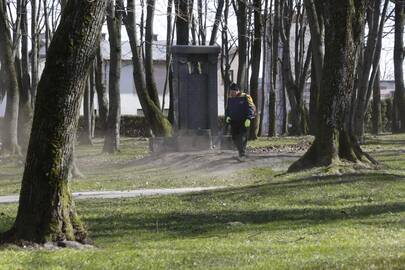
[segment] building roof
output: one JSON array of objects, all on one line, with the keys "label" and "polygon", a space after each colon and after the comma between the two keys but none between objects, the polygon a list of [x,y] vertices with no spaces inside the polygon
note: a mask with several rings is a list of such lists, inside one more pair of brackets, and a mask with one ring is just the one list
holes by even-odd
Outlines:
[{"label": "building roof", "polygon": [[[166,61],[166,42],[167,41],[164,40],[160,41],[153,41],[152,47],[153,51],[152,52],[154,61]],[[132,60],[132,53],[129,41],[122,41],[121,46],[122,59],[123,61],[128,60]],[[109,41],[105,39],[101,41],[101,49],[102,55],[104,60],[110,60],[110,46]]]},{"label": "building roof", "polygon": [[[166,43],[165,39],[160,41],[153,41],[153,46],[152,44],[153,52],[153,60],[156,61],[166,61]],[[122,60],[125,61],[131,61],[132,59],[132,53],[129,41],[122,41],[121,46]],[[101,46],[101,52],[104,60],[110,60],[110,48],[109,41],[105,39],[102,39],[100,44]],[[45,46],[41,46],[40,49],[39,54],[41,59],[44,59],[46,56]]]}]

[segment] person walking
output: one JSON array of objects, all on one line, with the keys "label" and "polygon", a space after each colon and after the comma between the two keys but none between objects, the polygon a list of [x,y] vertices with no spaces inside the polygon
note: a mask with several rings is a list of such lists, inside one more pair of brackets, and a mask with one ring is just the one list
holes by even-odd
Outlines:
[{"label": "person walking", "polygon": [[251,123],[251,121],[255,118],[256,108],[250,95],[241,92],[239,86],[235,83],[230,84],[230,91],[226,109],[225,114],[225,118],[226,124],[230,124],[231,128],[231,133],[233,142],[237,149],[239,154],[239,160],[242,161],[246,159],[246,149],[248,138],[248,133]]}]

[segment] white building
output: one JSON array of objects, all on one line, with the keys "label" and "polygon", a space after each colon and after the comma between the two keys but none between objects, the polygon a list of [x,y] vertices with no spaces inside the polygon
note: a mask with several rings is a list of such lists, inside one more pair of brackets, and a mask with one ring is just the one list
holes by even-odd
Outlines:
[{"label": "white building", "polygon": [[[129,41],[122,41],[122,64],[120,84],[121,88],[121,111],[122,115],[142,115],[142,109],[136,93],[133,77],[132,54]],[[157,38],[153,43],[153,54],[154,74],[161,104],[163,98],[163,94],[166,78],[166,41],[158,41]],[[109,43],[104,34],[101,43],[101,48],[104,61],[104,82],[108,90],[110,52]],[[220,115],[224,115],[224,94],[223,90],[224,84],[222,78],[219,63],[218,66],[218,111]],[[41,73],[45,65],[45,59],[46,55],[45,51],[45,47],[41,47],[40,52],[40,71]],[[237,55],[231,66],[231,74],[236,73],[238,62]],[[2,104],[0,104],[0,117],[4,116],[5,104],[5,98]],[[168,86],[167,88],[165,102],[165,109],[168,109],[169,105],[169,101]],[[237,50],[233,50],[234,54]],[[96,110],[97,108],[97,101],[96,104]]]}]

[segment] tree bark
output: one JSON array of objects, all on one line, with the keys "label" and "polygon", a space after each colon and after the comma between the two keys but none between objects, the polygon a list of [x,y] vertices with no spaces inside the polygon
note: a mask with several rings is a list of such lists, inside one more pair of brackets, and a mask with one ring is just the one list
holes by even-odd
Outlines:
[{"label": "tree bark", "polygon": [[155,0],[147,0],[147,16],[146,20],[145,39],[145,70],[146,86],[148,90],[149,95],[157,107],[160,108],[160,105],[158,93],[154,76],[153,67],[153,51],[152,47],[153,39],[153,26],[154,18],[155,4]]},{"label": "tree bark", "polygon": [[109,105],[107,95],[107,91],[104,80],[104,73],[103,60],[101,52],[100,45],[97,50],[97,54],[95,68],[95,82],[98,102],[99,114],[101,124],[101,128],[102,136],[104,136],[107,128],[107,124],[108,110]]},{"label": "tree bark", "polygon": [[117,7],[114,15],[114,13],[107,17],[107,23],[109,35],[110,51],[110,60],[109,83],[109,111],[103,151],[105,152],[112,153],[119,151],[120,135],[120,122],[121,118],[120,92],[121,64],[121,33],[122,13]]},{"label": "tree bark", "polygon": [[175,5],[176,19],[176,29],[177,41],[177,45],[188,45],[189,43],[189,29],[191,21],[191,14],[189,14],[190,9],[189,7],[191,0],[174,0]]},{"label": "tree bark", "polygon": [[37,1],[35,0],[31,0],[31,97],[32,107],[34,108],[38,82],[39,78],[38,66],[39,42],[38,26],[37,9]]},{"label": "tree bark", "polygon": [[[155,136],[172,136],[172,127],[170,123],[164,116],[160,109],[154,103],[147,92],[145,78],[142,68],[142,64],[141,60],[139,56],[138,49],[135,16],[135,9],[134,0],[128,0],[127,12],[124,16],[124,22],[129,39],[130,43],[131,49],[133,56],[132,60],[133,64],[133,75],[136,89],[138,96],[140,102],[145,116],[147,120],[151,127],[152,131]],[[124,5],[122,0],[117,0],[123,10]]]},{"label": "tree bark", "polygon": [[396,133],[399,132],[405,132],[405,88],[403,74],[404,45],[403,38],[405,11],[405,5],[401,2],[397,2],[395,5],[395,28],[394,51],[394,65],[395,87],[393,107],[393,114],[394,114],[392,126],[392,132]]},{"label": "tree bark", "polygon": [[215,45],[217,34],[221,20],[222,14],[223,9],[225,1],[223,0],[218,0],[218,6],[216,12],[215,19],[213,27],[209,44],[210,45],[212,46]]},{"label": "tree bark", "polygon": [[319,113],[320,113],[319,130],[315,137],[315,141],[307,152],[297,161],[292,164],[289,169],[290,172],[321,166],[328,166],[341,159],[353,162],[370,162],[375,163],[374,159],[362,151],[353,137],[348,131],[346,123],[346,115],[349,108],[349,103],[354,81],[354,72],[356,64],[356,52],[360,42],[360,38],[364,22],[365,6],[365,0],[354,1],[348,0],[337,1],[329,0],[324,2],[329,21],[325,25],[325,60],[322,75],[321,91]]},{"label": "tree bark", "polygon": [[[258,101],[258,96],[259,92],[258,85],[260,69],[260,65],[262,45],[262,27],[261,0],[253,0],[254,20],[254,38],[252,48],[252,71],[250,81],[250,94],[257,108],[257,111],[260,111],[261,106],[259,106]],[[257,112],[256,117],[252,122],[250,129],[250,134],[249,139],[253,140],[257,139],[258,135],[260,119],[261,115]]]},{"label": "tree bark", "polygon": [[310,49],[312,50],[311,86],[309,114],[310,120],[310,133],[315,135],[317,131],[318,115],[319,100],[321,85],[322,75],[324,56],[323,47],[324,49],[323,32],[323,5],[322,1],[310,0],[304,0],[309,26],[310,27],[311,41]]},{"label": "tree bark", "polygon": [[23,149],[26,149],[28,147],[28,143],[31,130],[33,113],[31,99],[31,86],[29,70],[29,63],[28,40],[28,25],[27,8],[28,2],[27,0],[23,0],[21,4],[21,73],[22,81],[21,79],[20,98],[19,110],[18,129],[18,140]]},{"label": "tree bark", "polygon": [[364,132],[365,118],[370,97],[371,96],[372,86],[375,80],[376,70],[379,64],[381,51],[381,42],[385,20],[385,16],[387,12],[388,0],[385,0],[383,11],[381,13],[380,1],[372,1],[368,8],[367,17],[369,29],[368,34],[367,43],[364,51],[363,60],[361,67],[359,77],[357,97],[354,112],[353,123],[351,123],[354,134],[360,143],[364,141]]},{"label": "tree bark", "polygon": [[0,56],[1,64],[6,75],[5,77],[7,93],[6,108],[3,127],[2,138],[2,152],[8,152],[13,155],[21,155],[20,147],[18,144],[18,124],[19,102],[19,93],[20,93],[16,68],[15,61],[13,54],[13,44],[11,38],[7,15],[6,11],[3,7],[5,6],[3,0],[0,0]]},{"label": "tree bark", "polygon": [[106,7],[107,0],[92,1],[78,0],[69,0],[63,13],[60,24],[51,43],[42,77],[39,83],[32,130],[23,178],[18,211],[14,225],[10,230],[2,235],[1,242],[14,242],[21,243],[28,242],[43,243],[49,241],[58,241],[69,240],[83,242],[88,238],[86,231],[76,212],[69,186],[68,179],[69,167],[79,114],[80,103],[87,80],[87,73],[95,55],[100,32]]},{"label": "tree bark", "polygon": [[80,133],[79,139],[79,143],[82,145],[92,145],[91,129],[92,121],[92,113],[91,98],[90,79],[89,76],[86,84],[83,101],[83,128]]},{"label": "tree bark", "polygon": [[372,134],[377,135],[381,133],[382,131],[382,124],[381,105],[381,101],[380,80],[380,69],[378,68],[377,74],[374,83],[373,88],[373,92],[372,113]]},{"label": "tree bark", "polygon": [[247,53],[248,49],[247,44],[247,20],[248,18],[246,1],[242,0],[232,0],[232,1],[237,18],[238,40],[238,66],[237,79],[237,83],[242,89],[246,90],[246,82],[247,74],[246,70],[247,64]]},{"label": "tree bark", "polygon": [[270,28],[271,33],[273,38],[272,40],[273,44],[271,56],[272,62],[271,67],[272,71],[271,78],[269,98],[269,129],[268,136],[271,137],[276,136],[276,89],[278,89],[279,83],[278,85],[279,79],[278,81],[279,71],[279,54],[280,34],[279,29],[280,31],[281,8],[281,4],[280,0],[274,0],[274,19],[273,28]]}]

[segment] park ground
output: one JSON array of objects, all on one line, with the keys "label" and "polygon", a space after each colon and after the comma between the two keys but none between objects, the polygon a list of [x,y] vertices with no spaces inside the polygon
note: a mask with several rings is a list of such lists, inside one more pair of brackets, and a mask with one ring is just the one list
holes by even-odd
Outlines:
[{"label": "park ground", "polygon": [[[191,187],[222,187],[217,190],[189,194],[115,199],[97,199],[77,201],[78,212],[86,223],[95,247],[81,250],[73,249],[50,250],[4,246],[0,248],[0,269],[405,269],[405,135],[383,135],[375,137],[368,136],[364,148],[381,163],[378,169],[361,166],[342,164],[329,168],[321,168],[294,174],[285,174],[286,168],[303,153],[311,143],[312,137],[264,139],[249,143],[250,156],[247,162],[240,163],[235,158],[235,153],[227,151],[202,152],[175,154],[149,155],[147,140],[142,138],[123,138],[122,151],[116,155],[101,154],[102,140],[96,140],[94,146],[78,146],[78,164],[85,177],[71,181],[73,191],[96,191]],[[0,160],[0,195],[18,194],[23,168],[23,162],[3,156]],[[18,204],[0,204],[0,231],[4,231],[12,225]]]}]

